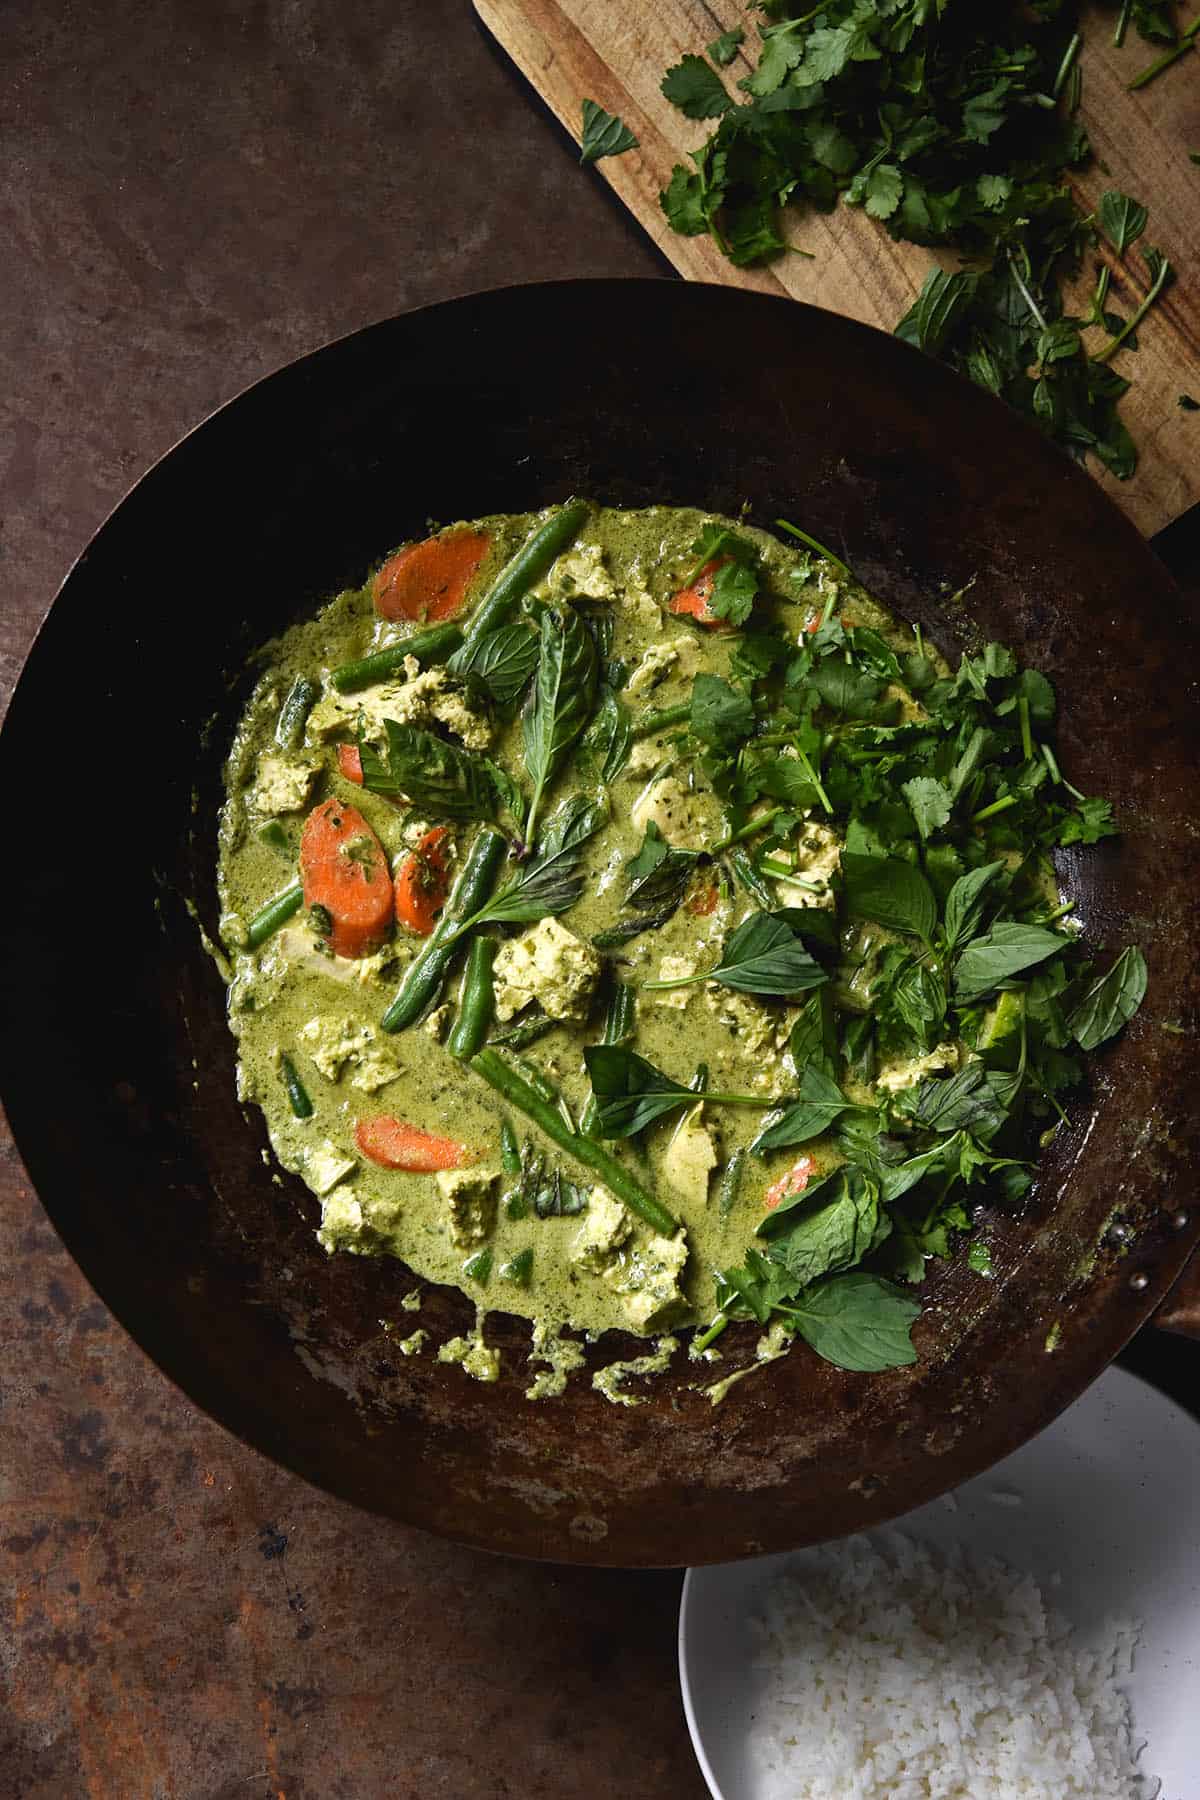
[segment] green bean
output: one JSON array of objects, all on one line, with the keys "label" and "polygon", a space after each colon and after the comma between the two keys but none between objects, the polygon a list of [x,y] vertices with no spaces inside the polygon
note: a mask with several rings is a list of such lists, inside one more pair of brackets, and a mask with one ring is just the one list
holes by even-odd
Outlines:
[{"label": "green bean", "polygon": [[740,846],[735,846],[729,853],[728,860],[737,878],[763,910],[770,911],[776,906],[775,898],[755,867],[747,851]]},{"label": "green bean", "polygon": [[522,1169],[522,1163],[519,1143],[514,1127],[506,1115],[501,1121],[501,1164],[504,1174],[519,1175]]},{"label": "green bean", "polygon": [[395,672],[409,655],[426,664],[445,662],[463,642],[462,629],[453,623],[445,622],[415,633],[398,643],[360,659],[340,666],[331,672],[330,681],[340,693],[352,692],[372,684]]},{"label": "green bean", "polygon": [[318,696],[318,686],[302,674],[296,678],[284,702],[277,720],[275,731],[276,742],[284,749],[295,749],[302,739],[307,718]]},{"label": "green bean", "polygon": [[461,992],[458,1012],[447,1046],[453,1056],[461,1060],[468,1059],[483,1046],[494,1010],[494,992],[492,974],[492,963],[498,946],[495,938],[481,934],[471,941]]},{"label": "green bean", "polygon": [[532,1089],[495,1051],[485,1047],[467,1065],[515,1108],[523,1113],[551,1139],[578,1162],[594,1170],[609,1189],[622,1199],[631,1210],[658,1233],[670,1237],[679,1229],[678,1221],[629,1171],[599,1144],[577,1132],[568,1130],[559,1114]]},{"label": "green bean", "polygon": [[300,1119],[310,1118],[313,1113],[313,1105],[290,1056],[285,1053],[280,1056],[279,1066],[281,1078],[294,1116]]},{"label": "green bean", "polygon": [[246,932],[245,947],[249,949],[257,948],[300,909],[303,902],[303,886],[298,882],[283,891],[270,901],[251,919]]},{"label": "green bean", "polygon": [[446,977],[458,943],[457,926],[481,908],[489,896],[495,876],[506,849],[506,841],[502,834],[485,824],[474,839],[439,920],[423,949],[409,966],[397,994],[381,1018],[382,1029],[392,1033],[410,1026],[435,1000]]},{"label": "green bean", "polygon": [[[607,1046],[625,1043],[633,1036],[636,1012],[636,991],[627,984],[614,979],[602,1029],[601,1043]],[[589,1094],[580,1119],[580,1131],[588,1137],[595,1137],[598,1120],[598,1109],[594,1094]]]},{"label": "green bean", "polygon": [[589,512],[587,502],[571,501],[534,530],[500,573],[472,616],[465,633],[464,644],[470,648],[499,624],[549,568],[556,558],[573,541]]},{"label": "green bean", "polygon": [[739,1147],[730,1157],[722,1173],[719,1188],[718,1210],[720,1219],[724,1221],[728,1219],[738,1195],[744,1170],[747,1152],[745,1147]]},{"label": "green bean", "polygon": [[632,739],[638,740],[687,722],[691,714],[691,703],[686,703],[667,708],[648,711],[635,720],[632,727]]},{"label": "green bean", "polygon": [[488,1042],[494,1046],[502,1046],[514,1049],[521,1049],[533,1043],[556,1027],[557,1021],[544,1014],[537,1013],[490,1035]]}]

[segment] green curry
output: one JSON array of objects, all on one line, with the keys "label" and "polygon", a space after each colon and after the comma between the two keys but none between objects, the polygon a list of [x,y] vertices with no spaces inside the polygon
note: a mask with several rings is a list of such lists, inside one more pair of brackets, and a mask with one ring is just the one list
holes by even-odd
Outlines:
[{"label": "green curry", "polygon": [[[1063,1113],[1058,1094],[1082,1076],[1076,1054],[1115,1032],[1139,1003],[1146,971],[1135,949],[1097,977],[1055,887],[1052,847],[1112,831],[1109,809],[1066,784],[1051,747],[1053,690],[994,644],[952,672],[919,634],[892,621],[836,560],[791,525],[779,536],[689,509],[576,508],[449,526],[272,643],[231,749],[220,835],[220,887],[242,1095],[262,1107],[276,1156],[320,1197],[325,1249],[397,1256],[420,1276],[534,1321],[535,1395],[555,1393],[581,1354],[565,1330],[652,1335],[700,1324],[692,1349],[706,1350],[731,1318],[775,1326],[766,1356],[797,1334],[842,1367],[870,1369],[912,1360],[913,1284],[972,1231],[971,1187],[1013,1205],[1029,1185],[1031,1146]],[[481,1329],[436,1351],[485,1380],[497,1371]],[[976,1234],[967,1253],[986,1276],[986,1243]]]}]

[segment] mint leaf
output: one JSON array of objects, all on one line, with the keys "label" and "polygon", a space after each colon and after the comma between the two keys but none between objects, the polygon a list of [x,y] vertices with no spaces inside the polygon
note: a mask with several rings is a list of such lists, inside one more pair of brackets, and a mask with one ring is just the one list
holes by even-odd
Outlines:
[{"label": "mint leaf", "polygon": [[618,116],[608,113],[590,98],[582,101],[582,132],[580,162],[584,164],[592,163],[605,157],[619,154],[638,146],[639,141]]},{"label": "mint leaf", "polygon": [[861,1260],[872,1247],[879,1222],[878,1189],[856,1171],[839,1171],[833,1192],[825,1191],[807,1206],[790,1213],[787,1230],[772,1241],[768,1257],[783,1266],[795,1281],[804,1287],[824,1276],[850,1267]]}]

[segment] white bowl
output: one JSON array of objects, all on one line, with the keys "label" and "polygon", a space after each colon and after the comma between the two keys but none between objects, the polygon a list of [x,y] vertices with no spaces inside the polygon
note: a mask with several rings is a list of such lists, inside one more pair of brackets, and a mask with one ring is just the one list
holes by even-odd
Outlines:
[{"label": "white bowl", "polygon": [[[1137,1741],[1146,1740],[1143,1767],[1163,1780],[1162,1800],[1200,1800],[1200,1429],[1192,1416],[1136,1377],[1112,1368],[1042,1434],[985,1474],[889,1526],[943,1551],[959,1544],[1032,1573],[1053,1609],[1067,1616],[1084,1642],[1098,1634],[1105,1617],[1136,1618],[1144,1627],[1129,1686]],[[699,1764],[714,1800],[762,1800],[748,1756],[758,1702],[755,1648],[750,1622],[777,1572],[804,1564],[805,1551],[688,1571],[683,1590],[679,1634],[680,1674],[686,1717]]]}]

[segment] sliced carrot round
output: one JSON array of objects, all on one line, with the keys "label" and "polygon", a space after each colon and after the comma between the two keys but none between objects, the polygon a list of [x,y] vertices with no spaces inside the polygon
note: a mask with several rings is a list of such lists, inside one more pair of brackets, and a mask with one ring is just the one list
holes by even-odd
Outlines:
[{"label": "sliced carrot round", "polygon": [[714,579],[717,571],[732,559],[725,555],[713,559],[700,570],[691,585],[679,591],[668,604],[668,610],[677,615],[690,617],[712,629],[730,629],[727,621],[714,616],[710,609]]},{"label": "sliced carrot round", "polygon": [[807,1186],[813,1167],[812,1157],[805,1156],[800,1158],[792,1168],[766,1191],[764,1198],[765,1210],[772,1210],[779,1206],[784,1200],[803,1191]]},{"label": "sliced carrot round", "polygon": [[471,582],[492,542],[487,532],[450,531],[406,547],[386,562],[373,577],[372,595],[377,615],[388,620],[411,620],[435,622],[452,618],[463,608]]},{"label": "sliced carrot round", "polygon": [[388,859],[374,832],[358,810],[331,798],[318,805],[305,821],[300,844],[300,869],[305,905],[324,915],[329,921],[328,941],[335,954],[345,957],[361,957],[372,953],[386,941],[392,926],[394,900]]},{"label": "sliced carrot round", "polygon": [[363,782],[363,772],[360,752],[356,745],[346,744],[338,744],[337,749],[337,761],[340,774],[346,779],[361,786]]},{"label": "sliced carrot round", "polygon": [[449,884],[449,829],[439,825],[423,835],[413,852],[402,863],[395,879],[395,912],[399,922],[418,935],[427,936],[432,932],[446,900]]},{"label": "sliced carrot round", "polygon": [[361,1153],[379,1166],[411,1172],[431,1172],[461,1167],[473,1160],[468,1148],[457,1141],[431,1134],[407,1122],[391,1116],[382,1115],[371,1119],[359,1120],[355,1127],[355,1141]]}]

